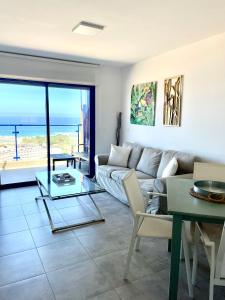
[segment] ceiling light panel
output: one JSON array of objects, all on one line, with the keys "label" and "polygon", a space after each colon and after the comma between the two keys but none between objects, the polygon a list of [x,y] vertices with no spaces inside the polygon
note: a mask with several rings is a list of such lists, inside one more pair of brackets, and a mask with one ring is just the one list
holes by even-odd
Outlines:
[{"label": "ceiling light panel", "polygon": [[104,26],[97,24],[92,23],[84,21],[81,21],[80,23],[75,26],[72,30],[75,34],[76,33],[84,35],[94,36],[96,35],[104,29]]}]

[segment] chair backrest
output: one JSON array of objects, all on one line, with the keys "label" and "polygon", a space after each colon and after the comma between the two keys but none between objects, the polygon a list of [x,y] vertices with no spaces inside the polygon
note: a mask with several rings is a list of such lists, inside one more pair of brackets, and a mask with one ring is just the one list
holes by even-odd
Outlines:
[{"label": "chair backrest", "polygon": [[[207,180],[214,180],[221,181],[225,182],[225,165],[220,164],[208,163],[204,163],[196,162],[194,165],[194,172],[193,177],[194,179]],[[216,278],[224,278],[225,276],[225,226],[224,224],[222,234],[220,239],[219,248],[218,250],[215,265],[216,263],[215,274]]]},{"label": "chair backrest", "polygon": [[222,233],[221,238],[217,255],[216,260],[215,277],[219,279],[221,278],[225,278],[225,224],[224,224]]},{"label": "chair backrest", "polygon": [[140,189],[140,188],[136,174],[134,170],[132,170],[128,172],[128,173],[123,179],[123,184],[125,192],[134,216],[136,215],[137,211],[144,212],[144,201],[142,193]]},{"label": "chair backrest", "polygon": [[194,170],[193,177],[194,179],[205,180],[211,180],[224,181],[225,183],[225,165],[222,164],[206,163],[195,162],[194,165]]}]

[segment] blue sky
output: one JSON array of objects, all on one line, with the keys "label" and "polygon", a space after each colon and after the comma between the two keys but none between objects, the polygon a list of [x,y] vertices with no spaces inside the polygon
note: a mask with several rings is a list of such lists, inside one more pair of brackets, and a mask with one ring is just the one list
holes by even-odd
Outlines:
[{"label": "blue sky", "polygon": [[[21,118],[41,117],[45,116],[45,87],[13,84],[2,84],[1,82],[0,87],[0,124],[1,122],[1,117],[12,116],[23,117]],[[88,91],[76,89],[61,88],[49,87],[49,95],[50,115],[51,119],[55,117],[72,118],[80,118],[80,114],[81,96],[83,99],[83,101],[87,101]]]}]

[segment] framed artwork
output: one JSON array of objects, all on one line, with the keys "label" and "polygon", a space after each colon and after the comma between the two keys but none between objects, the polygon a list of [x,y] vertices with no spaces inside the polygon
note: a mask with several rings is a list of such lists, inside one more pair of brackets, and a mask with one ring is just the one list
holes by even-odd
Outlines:
[{"label": "framed artwork", "polygon": [[134,85],[132,86],[131,97],[131,107],[130,120],[131,124],[143,125],[154,126],[155,124],[155,107],[156,103],[157,87],[157,82],[147,82],[149,83],[145,83]]},{"label": "framed artwork", "polygon": [[183,77],[184,76],[181,75],[173,77],[166,79],[165,78],[164,87],[164,98],[163,119],[163,124],[167,126],[180,126],[181,118],[181,106],[182,102],[183,86]]}]

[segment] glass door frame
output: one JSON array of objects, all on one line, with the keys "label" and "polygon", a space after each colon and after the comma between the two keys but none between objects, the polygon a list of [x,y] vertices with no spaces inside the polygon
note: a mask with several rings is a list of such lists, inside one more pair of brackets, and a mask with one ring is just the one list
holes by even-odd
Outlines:
[{"label": "glass door frame", "polygon": [[[47,155],[47,170],[50,171],[51,169],[50,146],[50,122],[49,99],[49,88],[54,87],[61,88],[84,89],[89,90],[90,94],[90,100],[89,98],[90,108],[89,124],[90,128],[90,138],[89,169],[89,174],[86,176],[93,177],[95,174],[95,166],[94,162],[95,150],[95,86],[93,85],[71,84],[41,81],[25,80],[6,78],[0,78],[0,83],[11,84],[16,84],[36,86],[40,86],[45,88],[45,109],[46,131]],[[29,181],[25,182],[21,182],[6,184],[0,184],[0,189],[4,189],[20,187],[31,186],[36,185],[36,181]]]}]

